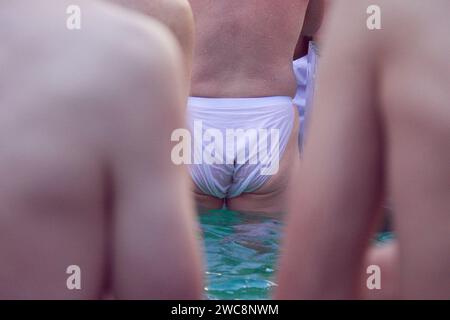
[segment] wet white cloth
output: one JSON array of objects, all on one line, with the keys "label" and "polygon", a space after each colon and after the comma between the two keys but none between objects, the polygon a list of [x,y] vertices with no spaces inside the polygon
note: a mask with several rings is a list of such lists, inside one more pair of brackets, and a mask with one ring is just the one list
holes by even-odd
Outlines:
[{"label": "wet white cloth", "polygon": [[309,44],[308,54],[302,58],[298,59],[293,62],[294,73],[297,81],[297,90],[295,98],[293,100],[298,109],[300,119],[299,140],[299,149],[302,150],[302,146],[304,142],[305,132],[306,134],[307,121],[313,102],[315,84],[318,61],[318,50],[316,45],[311,41]]},{"label": "wet white cloth", "polygon": [[245,193],[257,191],[273,175],[278,171],[279,161],[289,141],[293,129],[295,117],[295,108],[291,97],[280,96],[276,97],[248,98],[229,99],[225,98],[203,98],[193,97],[189,98],[187,110],[188,126],[192,136],[193,154],[194,159],[189,167],[192,178],[200,190],[206,194],[219,198],[233,198]]}]

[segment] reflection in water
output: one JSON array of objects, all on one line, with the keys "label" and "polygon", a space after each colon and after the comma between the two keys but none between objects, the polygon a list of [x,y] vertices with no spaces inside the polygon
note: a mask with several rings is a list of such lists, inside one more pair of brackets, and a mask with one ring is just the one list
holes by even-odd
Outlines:
[{"label": "reflection in water", "polygon": [[278,256],[280,235],[282,226],[280,219],[269,218],[258,215],[252,215],[224,210],[217,210],[200,215],[201,228],[203,233],[207,264],[205,295],[210,299],[268,299],[271,289],[275,286],[274,279],[274,267]]}]

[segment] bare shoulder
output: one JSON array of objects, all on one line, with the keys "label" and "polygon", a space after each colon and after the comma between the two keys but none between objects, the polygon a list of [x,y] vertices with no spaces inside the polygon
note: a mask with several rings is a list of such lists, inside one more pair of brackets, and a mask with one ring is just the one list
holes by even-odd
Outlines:
[{"label": "bare shoulder", "polygon": [[182,16],[190,16],[191,14],[191,8],[189,3],[188,0],[166,0],[168,1],[164,1],[165,5],[171,10],[172,10],[176,13],[181,15]]},{"label": "bare shoulder", "polygon": [[169,28],[178,41],[184,55],[184,62],[188,67],[189,71],[193,53],[194,39],[194,19],[190,4],[187,0],[110,0],[109,2],[119,5],[125,8],[130,9],[147,17],[151,17],[157,20]]},{"label": "bare shoulder", "polygon": [[[15,16],[0,11],[0,35],[7,51],[6,60],[0,58],[0,65],[5,73],[10,75],[4,89],[6,93],[17,91],[17,83],[28,83],[32,93],[39,92],[31,103],[42,112],[56,114],[60,117],[83,123],[90,128],[97,128],[94,132],[108,132],[112,130],[109,124],[134,112],[134,116],[149,110],[133,108],[129,105],[145,105],[141,102],[146,100],[149,107],[154,96],[161,94],[159,86],[172,80],[171,85],[178,89],[176,71],[182,67],[180,48],[171,32],[157,21],[104,2],[84,1],[77,1],[81,14],[81,28],[77,30],[66,29],[66,9],[73,3],[68,0],[45,1],[41,4],[19,1],[12,4]],[[18,21],[8,17],[12,16],[16,17],[20,15],[22,19]],[[29,88],[21,86],[25,92]]]},{"label": "bare shoulder", "polygon": [[[89,42],[91,46],[86,45],[89,55],[90,62],[95,68],[91,77],[86,79],[86,83],[92,84],[93,91],[85,87],[86,93],[104,102],[95,106],[100,114],[107,113],[109,117],[116,117],[110,120],[124,119],[129,116],[155,118],[150,115],[156,111],[152,108],[152,102],[156,101],[166,91],[163,86],[175,88],[174,93],[184,85],[177,73],[182,67],[182,55],[176,39],[167,27],[155,19],[105,3],[98,3],[98,10],[95,16],[85,18],[84,33],[84,43]],[[79,61],[79,67],[86,68],[86,62],[74,57],[74,61]]]},{"label": "bare shoulder", "polygon": [[[149,70],[161,68],[165,65],[177,63],[181,55],[175,39],[170,31],[163,25],[157,21],[107,3],[84,0],[76,1],[80,14],[79,29],[72,30],[66,26],[67,10],[72,5],[70,0],[53,0],[40,5],[23,1],[19,1],[11,5],[11,13],[6,9],[0,12],[0,35],[8,52],[7,56],[15,69],[15,73],[30,73],[36,68],[46,69],[49,78],[57,71],[59,77],[65,78],[54,85],[64,86],[68,91],[78,89],[89,92],[89,86],[97,91],[109,88],[111,84],[123,82],[127,75],[152,74]],[[78,88],[71,86],[83,83],[87,84]],[[19,14],[22,18],[16,19]]]},{"label": "bare shoulder", "polygon": [[[186,25],[193,23],[192,11],[188,0],[131,0],[133,1],[125,0],[110,0],[111,3],[114,3],[152,17],[158,20],[169,27],[174,33],[180,33],[182,29],[186,30]],[[179,26],[184,26],[184,28],[178,28]]]},{"label": "bare shoulder", "polygon": [[[97,95],[101,95],[110,100],[109,106],[117,106],[122,110],[126,109],[121,101],[124,99],[130,101],[141,95],[147,95],[147,99],[153,92],[148,87],[155,87],[163,77],[174,76],[174,71],[181,66],[181,53],[176,40],[168,28],[158,21],[107,3],[99,2],[84,17],[82,29],[71,37],[71,43],[70,47],[79,46],[78,50],[73,50],[79,54],[72,57],[76,68],[87,68],[89,63],[96,67],[91,70],[90,77],[83,80],[92,85],[95,90],[88,92]],[[80,57],[80,47],[85,53]],[[82,56],[86,56],[89,61],[84,60]]]},{"label": "bare shoulder", "polygon": [[167,24],[177,38],[183,49],[187,55],[191,55],[193,48],[194,20],[192,9],[188,0],[157,0],[156,2],[162,9],[161,21]]},{"label": "bare shoulder", "polygon": [[[116,8],[111,8],[110,17],[116,20],[115,31],[104,30],[113,34],[109,47],[99,49],[100,53],[94,53],[102,64],[102,74],[95,77],[103,83],[101,92],[93,93],[108,99],[105,110],[109,115],[111,122],[122,126],[126,130],[126,122],[130,127],[143,128],[142,136],[147,134],[160,125],[171,121],[182,111],[173,109],[182,106],[184,84],[183,79],[180,75],[183,63],[182,53],[176,39],[170,30],[157,20],[132,12],[123,13],[121,8],[117,14],[121,19],[116,18]],[[111,136],[118,134],[117,127],[111,129],[115,132]]]},{"label": "bare shoulder", "polygon": [[[113,61],[118,58],[123,58],[126,66],[140,63],[140,67],[157,68],[166,63],[174,63],[180,59],[180,53],[174,37],[167,27],[155,19],[144,17],[143,15],[106,4],[102,4],[102,15],[107,22],[98,27],[98,36],[108,41],[101,46],[111,46],[105,49],[110,51],[109,57]],[[118,67],[116,63],[114,66]]]},{"label": "bare shoulder", "polygon": [[164,9],[164,17],[167,22],[169,26],[177,36],[181,43],[186,40],[182,38],[190,37],[190,33],[193,33],[194,24],[194,20],[193,16],[192,9],[188,0],[159,0],[155,2],[158,2]]}]

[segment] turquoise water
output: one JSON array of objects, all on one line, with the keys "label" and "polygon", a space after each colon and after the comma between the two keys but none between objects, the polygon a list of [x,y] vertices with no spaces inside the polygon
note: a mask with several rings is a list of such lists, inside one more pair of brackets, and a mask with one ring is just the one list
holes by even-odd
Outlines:
[{"label": "turquoise water", "polygon": [[223,210],[200,214],[200,220],[201,228],[203,233],[207,264],[205,296],[209,299],[268,299],[272,288],[275,286],[274,279],[274,271],[279,249],[279,243],[282,225],[280,220],[263,217],[259,215],[251,215]]},{"label": "turquoise water", "polygon": [[[200,223],[204,241],[206,265],[206,281],[205,294],[208,299],[270,299],[271,290],[276,286],[274,281],[276,262],[278,258],[280,239],[282,228],[281,219],[268,218],[261,215],[252,215],[224,210],[218,210],[200,214]],[[380,244],[389,241],[393,238],[393,234],[389,232],[379,233],[374,241]]]}]

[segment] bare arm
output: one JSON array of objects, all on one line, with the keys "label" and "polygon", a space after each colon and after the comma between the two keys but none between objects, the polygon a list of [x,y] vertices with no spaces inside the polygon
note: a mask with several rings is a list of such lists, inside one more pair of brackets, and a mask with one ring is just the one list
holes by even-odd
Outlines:
[{"label": "bare arm", "polygon": [[376,99],[376,84],[374,80],[376,61],[365,21],[366,17],[363,5],[348,6],[345,0],[337,8],[328,31],[320,66],[317,89],[303,162],[297,176],[298,185],[294,192],[279,276],[278,298],[353,298],[361,286],[358,282],[371,228],[380,200],[382,188],[382,166],[381,141]]},{"label": "bare arm", "polygon": [[[118,119],[113,143],[115,145],[112,164],[114,227],[112,231],[114,239],[112,248],[113,264],[114,293],[117,298],[150,299],[200,299],[202,291],[202,275],[201,258],[195,232],[196,228],[193,204],[188,195],[187,177],[184,168],[173,165],[170,155],[171,147],[170,137],[174,129],[183,127],[184,92],[179,75],[180,55],[174,42],[168,41],[162,45],[157,40],[152,40],[151,45],[147,45],[141,57],[136,57],[135,61],[145,61],[141,64],[136,62],[135,74],[125,81],[129,84],[124,90],[130,97],[122,107],[126,109]],[[171,38],[164,31],[164,37]]]},{"label": "bare arm", "polygon": [[305,18],[301,34],[306,37],[313,37],[319,29],[322,23],[324,12],[324,4],[325,6],[324,0],[313,0],[309,2],[308,7]]}]

